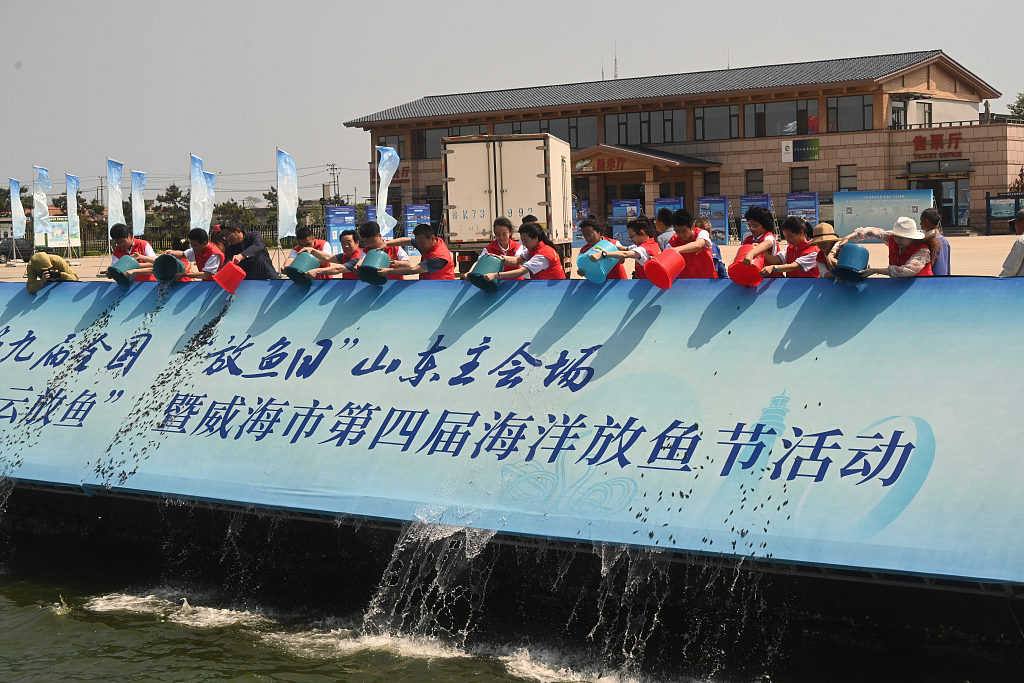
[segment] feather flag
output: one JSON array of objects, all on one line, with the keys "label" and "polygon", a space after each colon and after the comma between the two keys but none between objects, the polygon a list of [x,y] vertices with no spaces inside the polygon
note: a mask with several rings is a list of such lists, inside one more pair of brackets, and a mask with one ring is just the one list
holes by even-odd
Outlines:
[{"label": "feather flag", "polygon": [[124,224],[125,220],[123,212],[123,200],[121,186],[123,163],[107,158],[108,188],[107,202],[108,224],[108,229],[116,224]]},{"label": "feather flag", "polygon": [[36,176],[33,188],[33,222],[34,232],[48,234],[52,232],[52,227],[49,218],[48,192],[52,189],[52,183],[50,179],[48,169],[38,166],[34,166]]},{"label": "feather flag", "polygon": [[27,221],[23,206],[20,200],[20,182],[13,178],[9,178],[9,182],[11,202],[12,226],[14,238],[21,239],[25,237],[26,225]]},{"label": "feather flag", "polygon": [[80,236],[80,221],[78,213],[77,200],[77,196],[80,185],[79,177],[66,173],[66,203],[68,223],[68,233],[69,237]]},{"label": "feather flag", "polygon": [[137,237],[142,235],[145,229],[145,223],[146,219],[145,214],[144,192],[146,185],[146,174],[143,172],[132,170],[131,174],[132,188],[131,197],[132,227],[133,235]]},{"label": "feather flag", "polygon": [[200,228],[208,230],[210,224],[203,225],[203,219],[205,215],[205,204],[208,198],[202,160],[194,155],[190,155],[190,225],[191,229]]},{"label": "feather flag", "polygon": [[297,183],[297,172],[294,162],[286,152],[278,148],[277,155],[278,205],[278,234],[279,238],[294,236],[297,223],[298,192]]}]

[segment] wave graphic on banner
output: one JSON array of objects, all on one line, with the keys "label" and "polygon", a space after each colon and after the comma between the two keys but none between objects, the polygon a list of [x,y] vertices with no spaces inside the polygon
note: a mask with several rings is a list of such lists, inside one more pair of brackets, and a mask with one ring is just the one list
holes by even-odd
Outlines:
[{"label": "wave graphic on banner", "polygon": [[33,210],[34,232],[48,234],[52,232],[52,227],[49,218],[48,192],[53,188],[48,169],[34,165],[36,176],[33,189]]},{"label": "wave graphic on banner", "polygon": [[277,153],[278,205],[278,234],[279,240],[284,237],[294,236],[297,223],[298,190],[297,185],[297,172],[294,162],[288,153],[278,148]]},{"label": "wave graphic on banner", "polygon": [[12,223],[13,237],[19,239],[24,238],[27,221],[23,206],[20,200],[20,182],[13,178],[9,178],[9,183],[11,202]]},{"label": "wave graphic on banner", "polygon": [[116,224],[124,224],[125,220],[123,212],[123,200],[121,186],[123,163],[107,158],[108,189],[107,207],[108,213],[108,229]]},{"label": "wave graphic on banner", "polygon": [[77,197],[80,185],[79,177],[66,173],[66,203],[68,222],[68,233],[69,237],[75,237],[80,235],[80,219],[78,214]]},{"label": "wave graphic on banner", "polygon": [[144,192],[146,185],[146,176],[145,172],[131,170],[132,191],[131,194],[132,228],[134,236],[141,236],[145,229],[145,213]]},{"label": "wave graphic on banner", "polygon": [[384,239],[389,239],[393,237],[393,231],[398,221],[386,212],[387,201],[389,186],[398,167],[400,159],[395,149],[383,146],[377,146],[376,148],[380,155],[378,167],[379,182],[377,198],[377,220],[381,228],[381,234]]}]

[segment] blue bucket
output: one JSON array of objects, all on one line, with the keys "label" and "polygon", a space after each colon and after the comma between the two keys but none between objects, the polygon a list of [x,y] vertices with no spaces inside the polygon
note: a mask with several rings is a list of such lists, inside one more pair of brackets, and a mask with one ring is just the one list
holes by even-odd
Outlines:
[{"label": "blue bucket", "polygon": [[837,265],[834,269],[834,276],[841,281],[857,283],[862,282],[867,278],[860,272],[867,268],[869,263],[869,253],[866,247],[859,244],[848,242],[840,249]]},{"label": "blue bucket", "polygon": [[492,293],[497,291],[499,280],[492,281],[484,277],[484,275],[503,272],[504,266],[504,261],[491,254],[483,254],[477,261],[470,273],[467,274],[467,279],[470,283],[483,290]]},{"label": "blue bucket", "polygon": [[292,261],[290,265],[284,269],[284,274],[288,277],[296,284],[306,287],[310,287],[311,279],[305,274],[310,270],[320,267],[320,263],[318,259],[309,252],[301,252]]},{"label": "blue bucket", "polygon": [[386,276],[379,275],[378,270],[382,268],[388,268],[391,263],[391,258],[387,253],[379,249],[375,249],[366,253],[358,270],[358,275],[362,281],[378,286],[383,286],[387,281]]},{"label": "blue bucket", "polygon": [[591,249],[584,253],[580,253],[577,259],[577,266],[587,279],[598,284],[604,283],[608,275],[614,267],[620,263],[619,259],[611,258],[602,258],[597,261],[591,260],[590,254],[595,251],[616,251],[620,249],[607,240],[602,239],[594,245]]},{"label": "blue bucket", "polygon": [[185,266],[183,262],[175,256],[168,254],[162,254],[156,257],[153,266],[153,274],[156,279],[160,281],[171,281],[176,279],[185,273]]},{"label": "blue bucket", "polygon": [[107,269],[107,276],[123,286],[130,286],[135,276],[126,275],[127,271],[139,268],[139,264],[137,260],[127,255],[122,257]]}]

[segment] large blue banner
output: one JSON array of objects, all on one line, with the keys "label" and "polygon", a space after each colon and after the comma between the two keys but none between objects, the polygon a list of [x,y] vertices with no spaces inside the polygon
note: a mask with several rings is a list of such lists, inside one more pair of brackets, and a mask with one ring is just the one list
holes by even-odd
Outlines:
[{"label": "large blue banner", "polygon": [[343,231],[355,229],[355,211],[354,207],[348,206],[326,206],[326,223],[328,234],[327,238],[333,249],[333,254],[340,254],[342,250],[341,246],[340,235]]},{"label": "large blue banner", "polygon": [[769,279],[755,291],[717,280],[683,280],[666,292],[640,281],[503,282],[495,295],[461,282],[390,282],[381,289],[358,281],[315,281],[307,289],[285,281],[245,281],[232,298],[214,283],[136,284],[127,289],[103,282],[50,284],[33,298],[20,283],[0,283],[0,474],[32,482],[390,520],[422,520],[523,535],[655,547],[671,551],[1016,583],[1024,582],[1024,545],[1018,540],[1024,501],[1015,482],[1022,431],[1014,382],[1006,383],[1007,366],[984,354],[958,354],[955,372],[930,372],[925,391],[907,368],[942,368],[951,347],[1024,336],[1024,318],[1016,314],[1024,294],[1024,278],[872,279],[858,288],[824,280]]},{"label": "large blue banner", "polygon": [[728,244],[729,229],[728,224],[728,196],[700,196],[698,200],[698,216],[706,218],[711,222],[711,237],[716,244],[723,245]]}]

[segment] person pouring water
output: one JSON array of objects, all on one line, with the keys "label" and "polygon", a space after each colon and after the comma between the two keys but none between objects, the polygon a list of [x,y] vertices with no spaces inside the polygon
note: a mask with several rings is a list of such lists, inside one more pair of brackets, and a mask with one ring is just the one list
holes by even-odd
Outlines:
[{"label": "person pouring water", "polygon": [[918,227],[916,221],[908,217],[899,217],[891,230],[869,227],[858,228],[848,236],[841,239],[834,248],[837,256],[848,241],[858,242],[868,239],[878,239],[887,245],[889,254],[889,266],[884,268],[868,268],[860,272],[866,276],[878,274],[896,278],[933,276],[932,266],[939,248],[935,234],[927,234]]},{"label": "person pouring water", "polygon": [[494,281],[498,279],[515,279],[527,274],[534,280],[567,279],[561,260],[552,242],[538,223],[523,223],[519,229],[520,238],[527,250],[525,254],[498,257],[508,264],[514,266],[511,270],[483,275],[487,280]]}]

